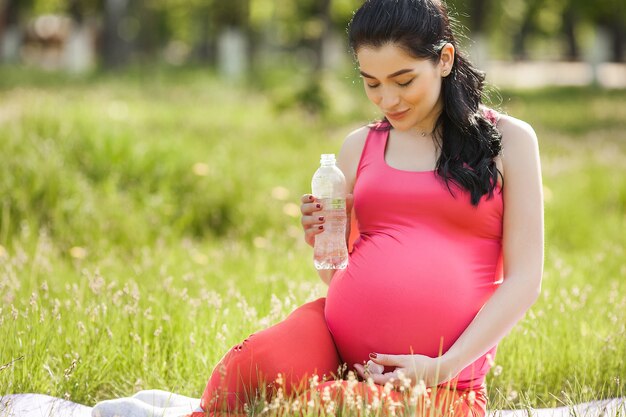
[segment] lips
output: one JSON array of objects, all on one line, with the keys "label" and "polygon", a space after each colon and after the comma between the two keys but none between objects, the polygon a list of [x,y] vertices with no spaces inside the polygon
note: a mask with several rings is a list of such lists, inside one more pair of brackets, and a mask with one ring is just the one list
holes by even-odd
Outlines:
[{"label": "lips", "polygon": [[390,113],[386,113],[387,118],[393,119],[397,120],[402,118],[409,110],[408,109],[401,112]]}]

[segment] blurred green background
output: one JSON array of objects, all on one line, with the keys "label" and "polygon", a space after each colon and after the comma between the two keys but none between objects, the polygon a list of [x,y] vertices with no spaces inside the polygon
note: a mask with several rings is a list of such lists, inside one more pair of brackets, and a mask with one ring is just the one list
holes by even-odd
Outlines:
[{"label": "blurred green background", "polygon": [[[359,2],[343,0],[323,1],[35,1],[0,1],[0,42],[3,51],[0,72],[0,393],[41,392],[88,404],[152,387],[199,397],[213,366],[229,347],[251,334],[280,320],[301,303],[324,295],[325,289],[313,269],[310,248],[304,244],[299,221],[299,197],[308,190],[321,153],[338,152],[346,133],[380,116],[365,96],[344,40],[346,22]],[[501,343],[494,368],[488,377],[490,408],[550,406],[606,397],[624,396],[623,380],[626,375],[626,262],[626,90],[623,86],[624,3],[616,1],[504,1],[449,2],[465,29],[468,52],[488,73],[487,104],[530,123],[538,133],[542,161],[546,217],[546,259],[543,292],[537,304]],[[521,82],[533,78],[534,88],[521,88],[517,73],[522,70]]]}]

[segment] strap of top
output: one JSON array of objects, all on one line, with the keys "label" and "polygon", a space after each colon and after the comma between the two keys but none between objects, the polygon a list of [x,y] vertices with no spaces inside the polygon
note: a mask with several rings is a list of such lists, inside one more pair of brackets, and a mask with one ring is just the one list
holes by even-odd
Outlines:
[{"label": "strap of top", "polygon": [[384,154],[384,150],[386,142],[385,138],[389,133],[389,127],[388,122],[381,121],[368,126],[369,130],[360,158],[356,175],[358,179],[360,173],[363,169],[379,160],[381,154]]},{"label": "strap of top", "polygon": [[[386,144],[385,138],[389,131],[388,123],[381,121],[368,126],[369,130],[365,142],[360,158],[356,175],[357,180],[362,169],[376,163],[384,152],[385,142]],[[353,205],[351,216],[350,232],[348,242],[348,249],[351,253],[354,245],[360,236],[359,228],[354,208]]]}]

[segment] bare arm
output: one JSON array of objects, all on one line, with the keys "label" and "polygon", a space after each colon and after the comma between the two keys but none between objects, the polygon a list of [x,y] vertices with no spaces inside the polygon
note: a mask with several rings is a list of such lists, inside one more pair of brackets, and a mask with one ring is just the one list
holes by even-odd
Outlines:
[{"label": "bare arm", "polygon": [[504,281],[453,345],[443,356],[444,363],[451,374],[455,375],[486,352],[505,336],[536,300],[540,292],[543,267],[544,229],[542,186],[539,153],[536,135],[530,126],[525,123],[506,116],[499,126],[503,136],[504,195],[503,243]]}]

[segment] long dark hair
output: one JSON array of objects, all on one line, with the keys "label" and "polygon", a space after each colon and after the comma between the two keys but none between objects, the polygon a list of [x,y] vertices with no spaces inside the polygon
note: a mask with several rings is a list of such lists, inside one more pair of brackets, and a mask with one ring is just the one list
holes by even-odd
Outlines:
[{"label": "long dark hair", "polygon": [[[442,79],[443,110],[435,124],[436,139],[441,150],[437,163],[436,171],[451,192],[449,180],[471,193],[471,203],[476,206],[483,195],[488,194],[488,198],[492,197],[500,174],[493,159],[501,152],[501,135],[485,114],[481,104],[485,75],[471,64],[459,51],[445,4],[438,0],[367,0],[355,13],[348,27],[349,42],[354,54],[361,47],[380,47],[390,42],[400,47],[415,58],[423,58],[438,62],[442,47],[449,42],[456,48],[455,61],[450,74]],[[385,123],[385,128],[391,129],[391,124]]]}]

